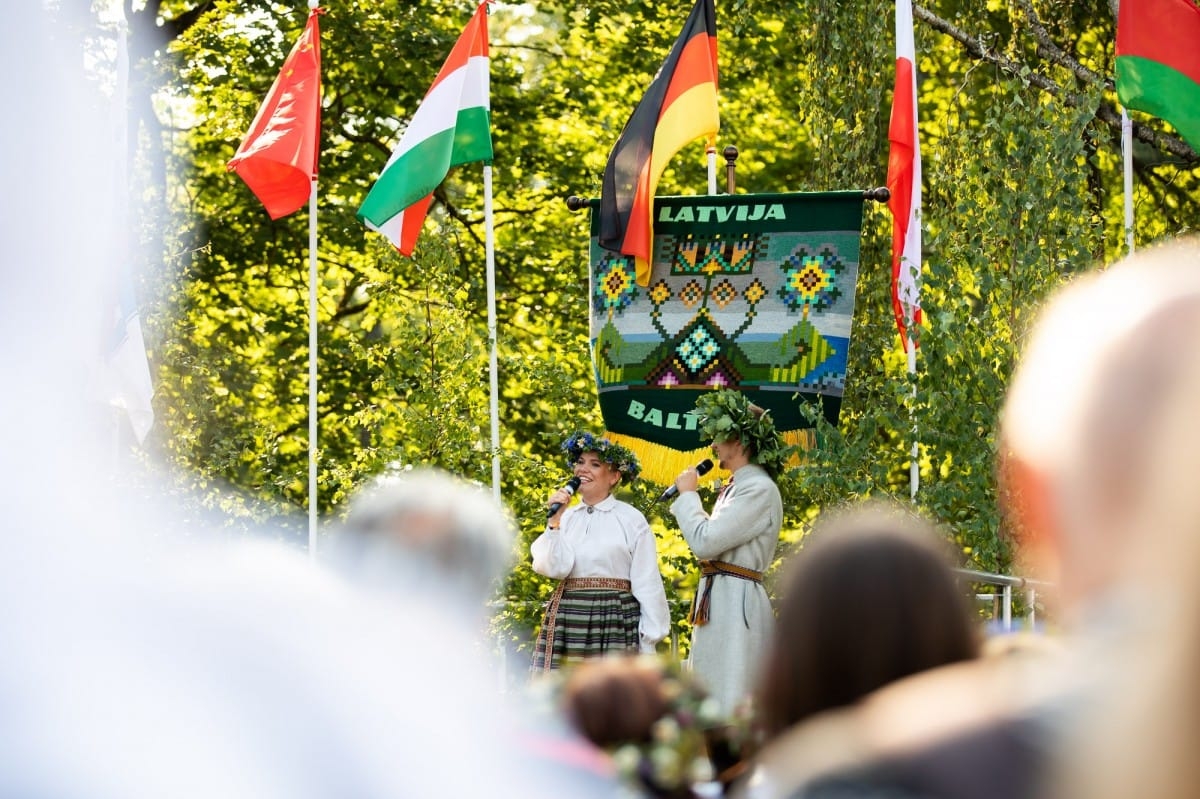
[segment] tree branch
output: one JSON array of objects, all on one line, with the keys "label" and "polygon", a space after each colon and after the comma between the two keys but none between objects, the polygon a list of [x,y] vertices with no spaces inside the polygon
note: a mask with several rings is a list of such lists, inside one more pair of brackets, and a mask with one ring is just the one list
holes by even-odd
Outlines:
[{"label": "tree branch", "polygon": [[1101,84],[1110,89],[1114,89],[1114,82],[1088,69],[1072,56],[1060,48],[1041,22],[1030,0],[1014,0],[1025,16],[1035,39],[1039,46],[1039,52],[1045,55],[1052,61],[1072,71],[1081,80],[1092,85]]},{"label": "tree branch", "polygon": [[[1061,100],[1064,104],[1074,107],[1087,107],[1089,99],[1081,95],[1069,92],[1052,80],[1034,70],[1007,57],[984,44],[981,38],[970,34],[922,7],[913,5],[913,16],[959,42],[970,56],[988,62],[1011,74],[1024,80]],[[1180,158],[1190,164],[1200,162],[1200,156],[1181,138],[1163,133],[1134,120],[1132,124],[1134,137]],[[1112,103],[1103,101],[1097,106],[1095,117],[1118,133],[1121,129],[1121,117]],[[1094,74],[1079,65],[1080,69],[1089,74]]]}]

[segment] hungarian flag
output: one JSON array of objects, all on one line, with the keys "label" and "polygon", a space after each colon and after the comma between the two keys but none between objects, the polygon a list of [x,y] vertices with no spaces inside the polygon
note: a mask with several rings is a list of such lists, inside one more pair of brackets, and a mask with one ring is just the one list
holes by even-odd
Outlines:
[{"label": "hungarian flag", "polygon": [[277,219],[299,210],[309,201],[312,181],[317,172],[320,123],[320,50],[318,17],[324,10],[318,8],[311,11],[304,31],[295,44],[252,124],[246,139],[228,164],[228,170],[236,172],[263,204],[271,219]]},{"label": "hungarian flag", "polygon": [[481,3],[453,48],[375,184],[368,193],[357,214],[367,227],[384,234],[403,255],[411,256],[435,190],[442,182],[452,167],[478,161],[490,161],[493,155],[490,133],[489,61],[486,1]]},{"label": "hungarian flag", "polygon": [[1192,0],[1120,0],[1116,41],[1116,84],[1119,100],[1128,108],[1144,111],[1169,122],[1194,149],[1200,152],[1200,10]]},{"label": "hungarian flag", "polygon": [[910,347],[909,328],[922,322],[920,305],[921,237],[920,219],[921,199],[921,163],[917,124],[915,52],[911,0],[895,0],[895,31],[897,52],[893,101],[889,130],[890,149],[888,163],[887,186],[890,192],[888,204],[893,217],[892,304],[902,343],[907,351]]},{"label": "hungarian flag", "polygon": [[657,184],[669,160],[688,143],[705,135],[713,145],[719,126],[717,102],[718,76],[715,12],[713,0],[698,0],[666,60],[628,120],[609,157],[603,178],[599,216],[599,246],[635,257],[637,285],[648,285],[653,243],[653,205]]}]

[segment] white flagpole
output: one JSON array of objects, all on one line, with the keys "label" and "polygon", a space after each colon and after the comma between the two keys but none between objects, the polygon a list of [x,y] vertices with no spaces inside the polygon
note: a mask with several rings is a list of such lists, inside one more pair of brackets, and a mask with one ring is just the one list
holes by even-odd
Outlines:
[{"label": "white flagpole", "polygon": [[308,548],[310,560],[316,560],[317,552],[318,493],[317,484],[317,460],[318,456],[317,441],[318,426],[317,409],[318,386],[317,381],[317,346],[318,342],[317,291],[318,270],[317,265],[317,178],[314,174],[311,184],[309,203],[309,366],[308,436],[309,440],[308,455]]},{"label": "white flagpole", "polygon": [[[128,154],[129,82],[128,23],[122,3],[117,3],[118,22],[117,35],[116,79],[114,95],[115,121],[116,179],[112,182],[118,192],[116,222],[118,242],[118,270],[128,269],[129,247]],[[120,467],[120,428],[122,413],[114,406],[109,410],[112,424],[112,465],[115,472]],[[118,275],[118,307],[123,315],[125,310],[120,301],[120,275]],[[112,370],[111,362],[104,365],[106,369]]]},{"label": "white flagpole", "polygon": [[495,277],[494,232],[492,202],[492,166],[485,161],[483,171],[484,179],[485,245],[488,315],[488,335],[490,346],[489,394],[492,460],[492,480],[493,494],[497,502],[501,501],[500,480],[501,476],[498,407],[497,327],[495,301]]},{"label": "white flagpole", "polygon": [[[918,493],[920,483],[919,474],[919,433],[914,414],[914,408],[910,406],[909,413],[913,423],[912,430],[914,438],[911,449],[910,470],[910,500],[915,501]],[[906,325],[905,345],[907,358],[908,374],[916,375],[916,348]],[[912,389],[912,398],[915,406],[917,395],[915,382]],[[912,324],[913,320],[909,318],[908,324]]]},{"label": "white flagpole", "polygon": [[707,157],[708,185],[708,194],[713,195],[718,194],[717,186],[716,163],[716,150],[715,146],[709,146],[706,151]]},{"label": "white flagpole", "polygon": [[1122,147],[1124,174],[1124,223],[1128,253],[1133,254],[1135,246],[1133,192],[1132,123],[1125,108],[1121,108]]}]

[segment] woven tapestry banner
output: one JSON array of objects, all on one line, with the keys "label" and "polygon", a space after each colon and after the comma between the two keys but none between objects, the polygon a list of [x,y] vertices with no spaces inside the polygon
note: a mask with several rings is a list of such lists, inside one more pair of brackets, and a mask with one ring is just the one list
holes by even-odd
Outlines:
[{"label": "woven tapestry banner", "polygon": [[651,275],[646,287],[636,285],[634,258],[603,249],[597,243],[597,201],[592,201],[590,261],[591,350],[602,415],[609,435],[638,453],[646,479],[668,485],[681,470],[707,455],[709,442],[701,440],[691,412],[700,393],[725,386],[743,391],[751,401],[767,409],[788,442],[811,447],[812,433],[800,405],[821,400],[826,418],[836,423],[843,393],[859,263],[863,192],[658,197],[655,201],[655,236]]}]

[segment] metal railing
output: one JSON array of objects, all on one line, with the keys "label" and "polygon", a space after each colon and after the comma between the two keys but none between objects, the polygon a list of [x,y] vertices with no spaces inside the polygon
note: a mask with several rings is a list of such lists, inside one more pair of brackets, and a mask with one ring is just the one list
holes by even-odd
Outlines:
[{"label": "metal railing", "polygon": [[[992,602],[993,618],[998,621],[1002,630],[1006,632],[1013,629],[1014,590],[1024,591],[1026,612],[1025,619],[1031,627],[1037,623],[1037,593],[1039,589],[1050,587],[1050,583],[1023,577],[965,569],[955,569],[956,573],[963,582],[996,586],[999,590],[995,592],[974,594],[975,600]],[[500,653],[500,681],[503,686],[508,682],[510,669],[509,658],[512,654],[506,650]],[[674,657],[678,655],[678,632],[673,624],[670,634],[670,651]],[[676,599],[674,604],[690,606],[690,600]],[[498,602],[493,605],[497,609],[508,603]],[[542,604],[531,599],[528,604]]]},{"label": "metal railing", "polygon": [[1010,631],[1013,626],[1013,589],[1024,590],[1028,612],[1026,618],[1031,626],[1035,625],[1037,620],[1037,592],[1039,587],[1048,587],[1050,583],[1017,576],[1012,576],[966,569],[955,569],[956,573],[967,582],[994,585],[999,587],[999,593],[975,593],[975,599],[993,602],[993,616],[999,616],[1000,625],[1004,631]]}]

